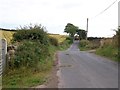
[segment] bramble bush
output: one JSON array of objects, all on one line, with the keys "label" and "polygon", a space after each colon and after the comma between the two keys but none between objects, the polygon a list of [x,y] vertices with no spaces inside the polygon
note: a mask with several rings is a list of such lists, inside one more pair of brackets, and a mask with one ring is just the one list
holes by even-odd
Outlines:
[{"label": "bramble bush", "polygon": [[13,36],[14,40],[13,38],[14,41],[19,41],[19,42],[23,40],[29,40],[38,41],[42,44],[46,44],[45,45],[49,43],[49,38],[48,40],[47,32],[45,32],[43,28],[40,26],[35,25],[35,26],[29,28],[25,27],[27,28],[22,28],[17,31]]},{"label": "bramble bush", "polygon": [[28,41],[24,40],[26,41],[23,41],[22,43],[18,48],[15,55],[14,59],[14,63],[15,67],[23,67],[21,66],[29,67],[33,67],[31,68],[38,66],[36,65],[40,62],[43,63],[45,62],[45,58],[49,55],[48,47],[47,46],[42,44],[38,42]]},{"label": "bramble bush", "polygon": [[[13,36],[14,43],[15,42],[19,42],[19,46],[18,44],[17,49],[15,52],[15,55],[13,59],[12,61],[11,59],[12,62],[10,66],[13,67],[17,68],[24,67],[31,68],[29,67],[36,68],[37,68],[38,64],[42,63],[46,63],[46,59],[48,55],[49,57],[50,53],[49,48],[48,48],[50,44],[49,41],[48,35],[47,34],[41,26],[36,25],[32,27],[30,26],[31,27],[27,27],[27,26],[18,30]],[[11,66],[12,65],[14,66]]]}]

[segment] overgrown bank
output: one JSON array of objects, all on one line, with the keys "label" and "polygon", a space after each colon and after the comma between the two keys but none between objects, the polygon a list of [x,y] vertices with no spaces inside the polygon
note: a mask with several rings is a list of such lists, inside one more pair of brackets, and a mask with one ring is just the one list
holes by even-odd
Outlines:
[{"label": "overgrown bank", "polygon": [[80,50],[82,51],[89,50],[93,50],[94,48],[95,52],[93,52],[99,55],[107,57],[115,61],[118,61],[119,60],[118,47],[118,36],[116,35],[112,38],[105,38],[95,39],[97,40],[93,39],[92,41],[90,40],[81,40],[79,46]]},{"label": "overgrown bank", "polygon": [[111,58],[111,59],[119,62],[120,60],[120,27],[119,25],[118,30],[116,30],[116,35],[113,36],[111,40],[110,42],[110,40],[106,40],[102,46],[102,47],[97,49],[96,52],[96,54],[101,55],[106,57]]},{"label": "overgrown bank", "polygon": [[56,38],[48,36],[47,32],[46,32],[43,30],[45,29],[40,26],[36,26],[36,25],[32,27],[28,27],[22,28],[15,33],[13,37],[13,46],[14,44],[17,48],[15,50],[13,55],[8,58],[7,59],[7,67],[6,71],[3,76],[3,80],[2,85],[3,83],[3,88],[20,88],[31,87],[42,84],[46,81],[48,77],[48,73],[49,73],[54,63],[55,59],[54,55],[57,50],[62,50],[68,48],[70,45],[69,40],[64,40],[63,42],[59,43],[58,44],[58,40]]}]

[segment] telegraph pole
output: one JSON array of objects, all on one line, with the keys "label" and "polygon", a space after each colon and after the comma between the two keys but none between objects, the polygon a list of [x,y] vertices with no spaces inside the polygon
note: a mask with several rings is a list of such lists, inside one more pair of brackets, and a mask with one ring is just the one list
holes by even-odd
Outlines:
[{"label": "telegraph pole", "polygon": [[88,28],[88,19],[87,17],[87,22],[86,33],[86,40],[87,40]]}]

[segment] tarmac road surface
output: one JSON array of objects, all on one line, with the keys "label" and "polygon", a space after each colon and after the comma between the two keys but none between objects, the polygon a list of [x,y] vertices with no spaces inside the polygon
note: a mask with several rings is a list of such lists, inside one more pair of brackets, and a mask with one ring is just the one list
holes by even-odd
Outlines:
[{"label": "tarmac road surface", "polygon": [[117,62],[114,62],[105,58],[102,57],[94,54],[95,53],[90,53],[85,51],[81,51],[78,49],[78,45],[79,41],[74,41],[74,42],[68,50],[64,51],[60,51],[58,54],[58,61],[59,71],[57,73],[59,82],[58,87],[59,88],[118,88],[118,66]]}]

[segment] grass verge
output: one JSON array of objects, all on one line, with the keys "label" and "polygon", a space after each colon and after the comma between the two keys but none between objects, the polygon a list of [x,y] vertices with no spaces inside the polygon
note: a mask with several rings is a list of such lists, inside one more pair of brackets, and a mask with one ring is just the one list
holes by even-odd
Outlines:
[{"label": "grass verge", "polygon": [[102,48],[98,48],[96,51],[96,54],[107,57],[115,61],[118,61],[118,48],[116,48],[111,45],[107,46],[106,46]]},{"label": "grass verge", "polygon": [[41,65],[37,67],[40,68],[38,67],[42,67],[42,69],[39,69],[39,71],[34,72],[32,67],[30,68],[23,67],[14,69],[10,71],[7,74],[3,75],[2,83],[2,87],[5,88],[28,88],[33,87],[44,84],[47,80],[50,72],[51,72],[53,64],[54,64],[55,60],[55,54],[57,50],[64,50],[68,48],[70,46],[69,41],[67,41],[65,40],[61,45],[57,46],[50,45],[48,48],[50,52],[50,55],[46,57],[47,60],[46,61],[48,62],[40,64],[37,65]]},{"label": "grass verge", "polygon": [[41,84],[45,82],[46,77],[45,77],[47,73],[47,71],[45,72],[34,73],[29,69],[25,69],[27,68],[23,69],[19,69],[19,72],[18,70],[14,70],[14,73],[13,71],[7,75],[5,76],[3,76],[3,84],[2,82],[3,86],[1,87],[6,88],[26,88],[37,85]]},{"label": "grass verge", "polygon": [[20,67],[22,68],[17,68],[13,70],[9,71],[9,73],[8,73],[4,75],[3,74],[2,81],[2,87],[5,88],[27,88],[43,84],[44,83],[47,81],[48,75],[51,69],[55,59],[54,60],[54,56],[56,49],[56,48],[52,46],[49,47],[49,48],[51,51],[51,55],[47,57],[47,61],[46,63],[38,64],[38,69],[40,64],[40,68],[41,66],[42,68],[38,70],[40,71],[34,71],[34,69],[32,68]]}]

